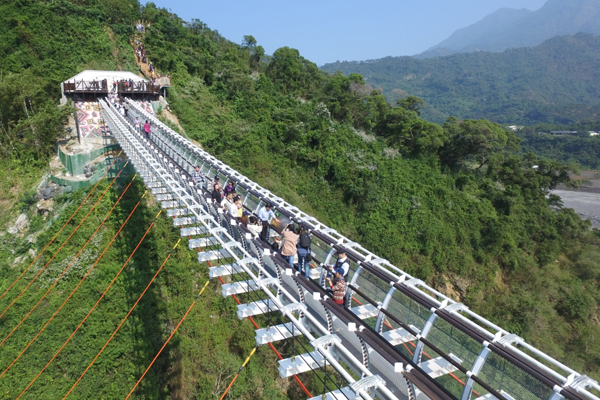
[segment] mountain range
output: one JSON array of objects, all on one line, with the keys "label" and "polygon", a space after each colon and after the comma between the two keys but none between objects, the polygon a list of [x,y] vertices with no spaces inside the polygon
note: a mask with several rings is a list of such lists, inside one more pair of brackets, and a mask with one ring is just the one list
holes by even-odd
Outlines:
[{"label": "mountain range", "polygon": [[480,21],[470,26],[458,30],[445,40],[415,57],[422,58],[428,58],[458,53],[482,51],[499,52],[511,48],[536,46],[548,39],[556,36],[571,35],[581,32],[600,34],[600,0],[548,0],[540,9],[536,10],[502,8],[484,18]]},{"label": "mountain range", "polygon": [[444,57],[421,59],[410,57],[391,57],[362,62],[339,62],[323,65],[322,69],[331,73],[339,71],[346,75],[357,73],[363,75],[365,82],[373,88],[381,89],[390,102],[411,95],[423,98],[427,106],[421,111],[426,119],[441,123],[450,116],[461,118],[484,118],[503,123],[535,124],[540,123],[570,124],[583,119],[599,120],[600,92],[600,37],[585,33],[580,33],[574,36],[561,36],[550,39],[538,46],[512,49],[499,53],[485,52],[456,54]]}]

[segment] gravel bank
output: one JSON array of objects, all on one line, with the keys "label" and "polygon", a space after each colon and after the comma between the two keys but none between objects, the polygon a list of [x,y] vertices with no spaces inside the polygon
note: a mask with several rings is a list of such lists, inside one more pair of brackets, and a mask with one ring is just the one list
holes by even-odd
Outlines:
[{"label": "gravel bank", "polygon": [[591,221],[593,226],[600,229],[600,193],[591,193],[560,190],[555,190],[551,193],[560,196],[565,207],[572,208],[583,218]]}]

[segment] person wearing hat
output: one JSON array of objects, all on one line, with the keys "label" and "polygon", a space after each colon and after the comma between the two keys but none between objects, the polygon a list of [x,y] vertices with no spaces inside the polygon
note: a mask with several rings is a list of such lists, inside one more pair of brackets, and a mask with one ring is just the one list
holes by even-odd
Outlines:
[{"label": "person wearing hat", "polygon": [[333,295],[333,299],[336,304],[340,305],[344,305],[344,298],[346,286],[346,281],[342,274],[342,270],[336,270],[334,273],[334,277],[333,282],[331,278],[325,278],[328,284]]},{"label": "person wearing hat", "polygon": [[344,279],[347,280],[349,272],[350,267],[348,259],[346,253],[344,249],[340,249],[337,253],[338,258],[336,262],[332,267],[331,265],[324,267],[331,272],[329,275],[335,275],[335,273],[339,271]]},{"label": "person wearing hat", "polygon": [[269,220],[277,217],[271,209],[272,208],[271,204],[267,204],[258,211],[258,217],[261,222],[263,228],[260,237],[263,241],[267,241],[269,224]]}]

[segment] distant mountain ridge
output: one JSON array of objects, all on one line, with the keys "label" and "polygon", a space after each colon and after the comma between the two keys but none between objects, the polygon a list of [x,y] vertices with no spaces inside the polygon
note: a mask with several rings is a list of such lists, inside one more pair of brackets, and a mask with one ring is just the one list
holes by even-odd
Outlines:
[{"label": "distant mountain ridge", "polygon": [[538,11],[503,8],[487,16],[480,21],[468,27],[457,30],[447,39],[415,57],[419,58],[428,58],[458,53],[481,51],[500,52],[511,48],[536,46],[555,36],[572,35],[582,32],[600,35],[600,0],[548,0]]},{"label": "distant mountain ridge", "polygon": [[391,57],[363,62],[338,62],[324,65],[321,69],[331,73],[341,71],[345,76],[355,72],[364,76],[365,82],[375,88],[381,88],[390,101],[413,94],[424,99],[427,106],[422,112],[424,117],[430,121],[443,122],[450,116],[461,118],[483,118],[502,123],[509,122],[529,125],[543,122],[569,124],[584,119],[600,120],[600,36],[581,33],[574,36],[555,37],[536,47],[511,49],[500,53],[483,52],[455,54],[450,56],[425,59],[410,57]]}]

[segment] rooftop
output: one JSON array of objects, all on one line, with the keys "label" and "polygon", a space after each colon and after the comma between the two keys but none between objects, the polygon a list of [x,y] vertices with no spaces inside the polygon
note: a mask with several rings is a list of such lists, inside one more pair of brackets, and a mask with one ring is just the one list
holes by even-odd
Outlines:
[{"label": "rooftop", "polygon": [[127,71],[111,71],[89,70],[85,70],[70,78],[64,82],[83,81],[101,81],[105,79],[110,83],[114,81],[128,80],[131,79],[136,82],[141,81],[148,81],[144,78],[139,76],[134,73]]}]

